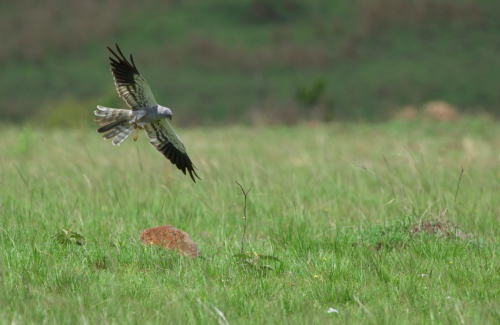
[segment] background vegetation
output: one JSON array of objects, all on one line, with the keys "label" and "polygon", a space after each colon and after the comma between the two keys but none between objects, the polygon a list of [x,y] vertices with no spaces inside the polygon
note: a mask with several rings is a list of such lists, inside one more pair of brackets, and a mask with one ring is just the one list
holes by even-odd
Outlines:
[{"label": "background vegetation", "polygon": [[0,3],[0,98],[0,118],[12,121],[33,120],[36,124],[59,125],[87,124],[96,104],[124,107],[113,89],[105,46],[118,42],[126,53],[133,52],[141,72],[150,83],[158,101],[174,109],[176,123],[193,124],[270,121],[290,124],[304,118],[331,120],[361,120],[378,121],[390,118],[404,105],[419,106],[431,100],[444,100],[469,113],[486,112],[496,116],[500,113],[500,20],[500,3],[495,0],[374,0],[340,1],[313,0],[305,2],[293,0],[209,0],[131,1],[127,0],[47,1],[22,0]]}]

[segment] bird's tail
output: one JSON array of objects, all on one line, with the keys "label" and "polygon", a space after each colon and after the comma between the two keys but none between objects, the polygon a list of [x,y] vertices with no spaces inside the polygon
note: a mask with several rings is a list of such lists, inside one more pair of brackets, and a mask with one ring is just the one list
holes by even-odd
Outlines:
[{"label": "bird's tail", "polygon": [[98,133],[105,133],[103,137],[105,139],[109,139],[114,137],[113,141],[113,145],[120,145],[130,134],[134,129],[134,125],[130,123],[134,116],[132,110],[116,109],[108,108],[100,106],[97,106],[98,110],[94,110],[94,114],[98,117],[94,118],[95,125],[100,126],[97,130]]}]

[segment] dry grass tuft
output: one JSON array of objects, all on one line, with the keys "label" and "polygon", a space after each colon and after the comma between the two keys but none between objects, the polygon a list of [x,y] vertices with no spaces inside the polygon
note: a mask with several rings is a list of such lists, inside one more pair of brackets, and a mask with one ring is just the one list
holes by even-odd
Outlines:
[{"label": "dry grass tuft", "polygon": [[408,121],[417,119],[417,118],[419,114],[418,110],[413,106],[404,106],[399,112],[395,114],[395,119],[400,120],[406,120]]},{"label": "dry grass tuft", "polygon": [[393,114],[393,118],[396,120],[403,120],[410,121],[422,118],[429,120],[437,121],[442,122],[457,122],[460,118],[460,113],[456,107],[444,101],[438,100],[440,101],[432,101],[427,103],[423,105],[422,110],[420,110],[411,105],[403,107]]},{"label": "dry grass tuft", "polygon": [[463,232],[455,225],[450,222],[445,220],[424,220],[410,228],[411,233],[415,235],[420,233],[433,234],[442,236],[447,237],[456,237],[462,239],[466,239],[471,237],[471,235]]},{"label": "dry grass tuft", "polygon": [[438,121],[456,121],[459,119],[459,115],[458,111],[455,107],[448,103],[444,101],[433,101],[424,105],[424,115],[428,118]]}]

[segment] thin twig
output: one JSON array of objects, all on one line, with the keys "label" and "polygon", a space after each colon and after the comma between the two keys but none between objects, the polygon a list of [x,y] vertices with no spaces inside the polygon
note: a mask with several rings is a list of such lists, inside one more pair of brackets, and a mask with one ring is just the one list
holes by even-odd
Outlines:
[{"label": "thin twig", "polygon": [[91,259],[90,256],[90,255],[87,250],[85,245],[82,243],[82,245],[81,245],[84,249],[90,259]]},{"label": "thin twig", "polygon": [[465,322],[462,314],[459,308],[458,304],[455,304],[455,308],[459,316],[461,323],[461,324],[465,324]]},{"label": "thin twig", "polygon": [[[396,175],[389,163],[385,156],[383,154],[382,156],[385,162],[393,176],[395,180],[399,180],[399,179]],[[404,185],[403,185],[400,180],[401,187],[402,185],[403,194],[400,193],[400,195],[402,198],[406,198],[406,193]]]},{"label": "thin twig", "polygon": [[14,166],[21,178],[26,187],[27,187],[27,188],[29,192],[29,185],[25,178],[24,177],[19,169],[15,164]]},{"label": "thin twig", "polygon": [[36,244],[35,243],[35,247],[38,252],[49,256],[59,261],[59,259],[47,253],[42,251],[38,248]]},{"label": "thin twig", "polygon": [[84,315],[84,309],[81,299],[81,298],[78,294],[78,300],[81,314],[82,318],[82,321],[84,325],[87,325],[86,319]]},{"label": "thin twig", "polygon": [[122,208],[121,203],[118,197],[116,192],[114,192],[115,197],[118,202],[120,206],[120,208],[121,206]]},{"label": "thin twig", "polygon": [[87,154],[93,168],[95,168],[95,165],[93,160],[91,156],[85,143],[82,140],[82,145]]},{"label": "thin twig", "polygon": [[225,324],[229,325],[229,324],[225,316],[222,311],[217,308],[216,306],[211,303],[210,304],[212,307],[218,314],[222,319],[223,320]]},{"label": "thin twig", "polygon": [[0,229],[4,231],[10,239],[13,244],[14,248],[16,248],[15,242],[14,242],[12,238],[9,234],[4,228],[0,227]]},{"label": "thin twig", "polygon": [[75,204],[72,211],[73,215],[75,213],[75,209],[76,209],[78,202],[79,198],[78,196],[75,202]]},{"label": "thin twig", "polygon": [[462,176],[463,176],[464,170],[462,166],[461,169],[461,176],[460,174],[459,180],[457,185],[456,194],[455,192],[454,207],[457,199],[457,197],[458,193],[461,180]]},{"label": "thin twig", "polygon": [[219,314],[219,318],[213,311],[212,312],[208,306],[202,302],[199,298],[196,298],[196,301],[211,315],[217,320],[220,325],[229,325],[229,324],[225,318],[226,317],[222,318],[219,313],[216,309],[217,314]]},{"label": "thin twig", "polygon": [[165,271],[170,272],[170,270],[168,269],[163,268],[156,264],[157,263],[152,262],[150,262],[158,268]]},{"label": "thin twig", "polygon": [[15,164],[14,166],[20,176],[28,191],[28,193],[30,197],[30,199],[33,199],[32,194],[30,190],[29,184],[28,182],[24,177],[19,169]]},{"label": "thin twig", "polygon": [[111,301],[115,299],[111,298],[109,299],[107,299],[100,302],[92,306],[91,308],[93,308],[105,302]]},{"label": "thin twig", "polygon": [[137,146],[136,144],[136,149],[139,162],[140,170],[141,168],[141,172],[143,175],[143,166],[139,151]]},{"label": "thin twig", "polygon": [[352,296],[354,300],[358,303],[360,307],[364,309],[370,316],[372,315],[370,311],[364,306],[356,296]]},{"label": "thin twig", "polygon": [[393,186],[387,182],[378,175],[370,170],[365,166],[364,165],[353,161],[353,164],[358,167],[370,173],[381,180],[383,182],[392,189],[395,194],[396,192]]},{"label": "thin twig", "polygon": [[245,192],[242,185],[236,181],[236,185],[237,183],[240,187],[244,195],[244,210],[243,208],[244,214],[244,231],[241,240],[241,254],[243,254],[244,250],[244,238],[246,231],[246,222],[247,220],[246,215],[247,197],[247,196],[251,189],[253,184],[253,181],[251,184],[249,189]]},{"label": "thin twig", "polygon": [[[394,195],[395,196],[399,195],[398,194],[393,186],[383,179],[377,174],[370,170],[365,166],[364,165],[353,161],[353,164],[358,167],[368,172],[379,179],[384,183],[391,188]],[[408,209],[402,202],[403,200],[402,201],[403,198],[401,196],[401,202],[398,202],[402,209],[406,211],[408,214],[412,214],[411,213]]]}]

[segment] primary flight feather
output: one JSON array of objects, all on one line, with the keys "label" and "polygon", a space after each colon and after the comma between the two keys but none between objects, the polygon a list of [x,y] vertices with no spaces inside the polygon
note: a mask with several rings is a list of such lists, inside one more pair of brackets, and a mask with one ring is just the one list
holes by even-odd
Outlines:
[{"label": "primary flight feather", "polygon": [[[135,129],[144,129],[150,139],[149,143],[165,156],[174,165],[185,174],[187,169],[191,178],[195,182],[195,176],[199,178],[181,140],[176,134],[166,119],[172,119],[171,110],[158,104],[155,99],[148,83],[138,71],[133,60],[132,54],[130,54],[130,63],[125,57],[116,43],[117,55],[112,49],[108,48],[115,58],[110,57],[111,70],[119,96],[123,98],[131,110],[107,108],[102,106],[97,106],[98,110],[93,112],[97,116],[94,120],[96,125],[101,126],[96,132],[104,134],[103,139],[114,138],[112,143],[119,146],[131,133]],[[134,139],[137,140],[138,132]]]}]

